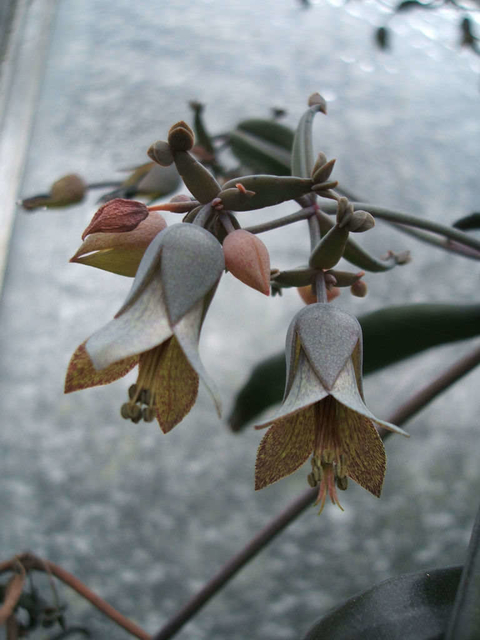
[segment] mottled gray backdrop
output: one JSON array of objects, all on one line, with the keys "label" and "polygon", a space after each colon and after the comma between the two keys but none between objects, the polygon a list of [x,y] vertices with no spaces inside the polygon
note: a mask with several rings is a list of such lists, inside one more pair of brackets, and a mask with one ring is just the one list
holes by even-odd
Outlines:
[{"label": "mottled gray backdrop", "polygon": [[[42,191],[61,174],[77,171],[91,181],[118,177],[117,170],[146,161],[145,150],[177,120],[192,118],[186,103],[193,98],[206,103],[206,124],[217,134],[245,117],[266,117],[272,105],[288,109],[287,123],[294,126],[311,91],[320,91],[329,101],[329,117],[318,116],[315,126],[317,148],[338,159],[334,177],[365,199],[447,223],[479,208],[479,60],[458,48],[457,14],[406,14],[393,20],[394,50],[387,54],[375,49],[371,32],[389,18],[376,3],[315,2],[308,11],[293,0],[171,0],[82,0],[59,1],[19,198]],[[210,399],[203,390],[192,413],[167,437],[153,424],[131,425],[118,416],[131,378],[104,387],[63,396],[64,373],[71,354],[81,341],[115,314],[130,286],[130,280],[69,262],[94,211],[96,194],[72,210],[17,213],[0,312],[1,336],[0,550],[3,559],[27,549],[62,565],[153,634],[240,546],[307,486],[304,470],[257,494],[252,490],[255,452],[262,434],[251,429],[233,436],[216,416]],[[343,497],[344,513],[328,505],[319,518],[309,509],[177,635],[180,640],[300,639],[315,618],[343,599],[384,579],[405,572],[461,563],[478,502],[478,374],[474,372],[407,425],[411,438],[392,437],[387,444],[389,463],[383,497],[377,500],[355,485]],[[219,386],[227,416],[236,391],[258,359],[280,350],[290,318],[302,305],[295,291],[269,299],[225,275],[204,327],[201,347],[205,364]],[[391,273],[368,276],[369,296],[361,301],[343,293],[338,305],[357,314],[384,306],[419,301],[470,303],[478,292],[479,264],[426,247],[380,224],[361,241],[377,252],[411,249],[414,262]],[[366,399],[374,412],[384,418],[416,389],[471,347],[459,344],[412,359],[367,379]],[[305,262],[308,246],[304,224],[262,236],[271,251],[272,266],[285,268]],[[69,602],[68,622],[86,624],[97,638],[130,638],[65,588],[60,595]],[[276,211],[240,215],[244,224],[271,218]]]}]

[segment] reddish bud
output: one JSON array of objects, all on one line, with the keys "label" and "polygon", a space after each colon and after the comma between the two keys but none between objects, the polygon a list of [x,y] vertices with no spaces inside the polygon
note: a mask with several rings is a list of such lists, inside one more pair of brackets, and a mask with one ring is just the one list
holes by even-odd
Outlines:
[{"label": "reddish bud", "polygon": [[144,203],[137,201],[117,198],[106,203],[95,213],[90,223],[82,234],[82,241],[87,236],[93,233],[115,233],[128,232],[134,230],[141,222],[147,218],[149,211]]},{"label": "reddish bud", "polygon": [[224,241],[223,246],[226,268],[236,277],[242,282],[268,296],[270,291],[270,261],[267,248],[261,240],[251,233],[242,229],[238,229],[228,234]]}]

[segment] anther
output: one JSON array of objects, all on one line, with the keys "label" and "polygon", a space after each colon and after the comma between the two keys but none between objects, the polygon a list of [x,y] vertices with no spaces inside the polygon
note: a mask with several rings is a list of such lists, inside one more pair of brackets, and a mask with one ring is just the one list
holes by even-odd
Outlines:
[{"label": "anther", "polygon": [[151,422],[155,419],[156,415],[154,408],[150,407],[144,407],[142,413],[143,420],[146,422]]},{"label": "anther", "polygon": [[148,389],[143,388],[140,393],[139,399],[141,403],[148,405],[150,405],[151,399],[151,391]]},{"label": "anther", "polygon": [[128,392],[129,398],[132,400],[135,396],[137,392],[137,385],[135,384],[133,384],[129,387]]},{"label": "anther", "polygon": [[128,403],[124,403],[121,407],[121,416],[125,419],[130,419],[130,406]]},{"label": "anther", "polygon": [[132,405],[130,405],[129,411],[130,415],[130,419],[134,422],[138,422],[141,420],[142,416],[142,410],[140,406],[136,404]]},{"label": "anther", "polygon": [[314,473],[313,472],[308,474],[307,479],[308,483],[312,488],[316,487],[318,483]]}]

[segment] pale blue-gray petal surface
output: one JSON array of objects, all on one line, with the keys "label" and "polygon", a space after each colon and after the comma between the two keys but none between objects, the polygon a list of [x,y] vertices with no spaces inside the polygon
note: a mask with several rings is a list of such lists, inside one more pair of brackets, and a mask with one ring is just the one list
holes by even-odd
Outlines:
[{"label": "pale blue-gray petal surface", "polygon": [[379,419],[373,415],[363,402],[357,386],[354,368],[352,361],[350,358],[340,373],[330,394],[340,403],[358,413],[370,419],[375,423],[389,430],[409,437],[409,434],[402,429],[388,422]]},{"label": "pale blue-gray petal surface", "polygon": [[302,345],[311,364],[320,379],[327,389],[331,389],[348,359],[352,356],[353,351],[362,335],[360,325],[355,317],[338,309],[334,306],[326,303],[318,303],[307,306],[298,313],[295,319],[295,327]]},{"label": "pale blue-gray petal surface", "polygon": [[174,334],[178,341],[187,359],[202,381],[211,395],[215,405],[219,418],[221,415],[221,402],[218,392],[214,383],[206,371],[200,358],[198,347],[198,343],[201,326],[204,313],[204,301],[200,299],[179,321],[173,328]]},{"label": "pale blue-gray petal surface", "polygon": [[210,291],[220,277],[225,267],[223,252],[221,245],[212,234],[200,227],[183,223],[168,228],[168,235],[164,235],[163,242],[161,271],[167,309],[172,325],[176,324],[180,318]]},{"label": "pale blue-gray petal surface", "polygon": [[101,329],[92,335],[86,342],[86,349],[96,370],[100,370],[113,363],[132,355],[138,354],[153,348],[172,336],[173,332],[170,326],[166,312],[162,284],[159,278],[153,278],[131,306]]}]

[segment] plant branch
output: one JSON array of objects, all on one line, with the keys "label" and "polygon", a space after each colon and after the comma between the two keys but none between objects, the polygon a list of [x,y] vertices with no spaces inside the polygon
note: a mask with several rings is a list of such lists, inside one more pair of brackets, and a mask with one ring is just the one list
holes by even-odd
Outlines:
[{"label": "plant branch", "polygon": [[113,621],[135,637],[141,640],[150,640],[151,636],[138,626],[132,621],[124,616],[113,607],[87,587],[84,583],[60,566],[29,553],[24,553],[6,562],[0,563],[0,574],[7,571],[13,571],[20,561],[20,563],[26,571],[35,570],[52,574],[82,596]]},{"label": "plant branch", "polygon": [[313,208],[308,207],[291,214],[263,223],[249,227],[246,227],[245,230],[251,232],[249,233],[257,234],[272,230],[303,220],[310,218],[314,212]]},{"label": "plant branch", "polygon": [[[151,640],[169,640],[244,566],[264,547],[277,535],[299,516],[306,508],[315,501],[318,491],[314,488],[306,490],[289,504],[286,509],[272,520],[238,553],[224,565],[184,607],[168,621],[164,626]],[[475,351],[460,360],[396,410],[387,420],[399,426],[403,424],[435,398],[440,393],[480,363],[480,345]],[[391,432],[382,429],[380,435],[384,440]]]},{"label": "plant branch", "polygon": [[[480,241],[454,228],[409,214],[362,202],[353,202],[354,209],[363,209],[370,212],[375,217],[390,222],[414,227],[432,232],[449,238],[464,245],[471,247],[480,252]],[[336,204],[328,203],[322,204],[322,209],[330,214],[336,213],[337,208]]]},{"label": "plant branch", "polygon": [[427,232],[412,228],[396,223],[389,223],[393,227],[398,230],[421,241],[441,248],[449,252],[468,258],[480,260],[480,251],[451,240],[447,238],[440,238]]}]

